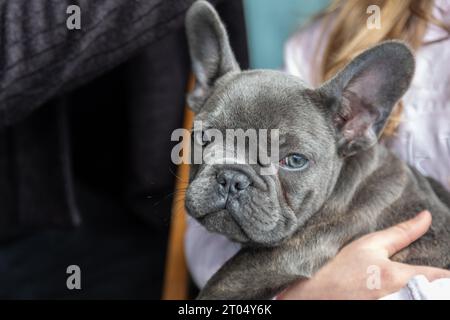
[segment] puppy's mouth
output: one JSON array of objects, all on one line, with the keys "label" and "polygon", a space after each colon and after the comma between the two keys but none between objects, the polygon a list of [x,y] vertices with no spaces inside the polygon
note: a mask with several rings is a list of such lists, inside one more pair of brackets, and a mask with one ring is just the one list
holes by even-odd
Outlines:
[{"label": "puppy's mouth", "polygon": [[[222,209],[215,211],[211,212],[201,217],[195,218],[198,222],[209,230],[213,232],[221,233],[227,236],[232,240],[242,243],[247,243],[252,241],[250,236],[237,220],[233,216],[227,209]],[[225,221],[224,217],[229,217],[231,221]]]},{"label": "puppy's mouth", "polygon": [[247,245],[258,246],[275,246],[282,241],[287,238],[288,234],[284,232],[282,226],[285,220],[280,214],[271,217],[270,221],[261,219],[259,215],[263,214],[264,209],[268,213],[271,211],[263,208],[253,208],[253,210],[249,210],[247,218],[242,216],[243,208],[238,206],[233,209],[229,208],[222,208],[218,210],[211,211],[200,216],[194,216],[195,219],[209,231],[227,236],[231,240]]}]

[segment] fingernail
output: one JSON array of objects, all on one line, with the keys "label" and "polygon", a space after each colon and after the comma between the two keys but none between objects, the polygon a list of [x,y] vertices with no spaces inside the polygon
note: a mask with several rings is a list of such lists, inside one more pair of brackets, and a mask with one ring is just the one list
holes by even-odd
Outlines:
[{"label": "fingernail", "polygon": [[427,215],[431,215],[431,213],[427,210],[425,210],[421,212],[415,217],[419,218],[419,217],[421,218]]}]

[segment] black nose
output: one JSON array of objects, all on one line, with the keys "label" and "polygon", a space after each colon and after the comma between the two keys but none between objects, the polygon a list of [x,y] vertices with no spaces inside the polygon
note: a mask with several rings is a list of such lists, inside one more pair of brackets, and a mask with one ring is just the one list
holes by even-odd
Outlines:
[{"label": "black nose", "polygon": [[221,189],[232,194],[235,194],[241,191],[246,189],[251,183],[250,178],[245,174],[241,172],[232,170],[225,170],[220,172],[217,176],[217,181],[220,185]]}]

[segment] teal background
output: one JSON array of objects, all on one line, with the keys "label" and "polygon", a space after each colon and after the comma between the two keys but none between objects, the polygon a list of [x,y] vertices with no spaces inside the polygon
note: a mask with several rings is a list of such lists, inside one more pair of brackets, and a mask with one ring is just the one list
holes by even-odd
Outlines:
[{"label": "teal background", "polygon": [[251,68],[263,68],[278,69],[283,67],[283,53],[284,43],[293,32],[297,29],[309,18],[327,6],[330,0],[244,0],[244,6],[248,36],[250,63]]}]

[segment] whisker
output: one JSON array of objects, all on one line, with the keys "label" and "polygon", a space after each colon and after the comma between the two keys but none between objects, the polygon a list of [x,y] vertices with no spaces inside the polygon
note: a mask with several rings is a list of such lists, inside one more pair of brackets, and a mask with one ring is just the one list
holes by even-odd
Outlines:
[{"label": "whisker", "polygon": [[189,183],[189,179],[187,180],[185,180],[172,171],[173,170],[169,168],[169,172],[178,180],[182,183],[187,183],[185,184]]}]

